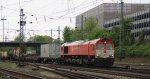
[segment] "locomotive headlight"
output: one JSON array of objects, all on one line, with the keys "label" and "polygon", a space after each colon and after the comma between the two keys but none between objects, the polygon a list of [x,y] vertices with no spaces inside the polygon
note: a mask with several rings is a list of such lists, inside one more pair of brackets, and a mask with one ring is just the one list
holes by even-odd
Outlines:
[{"label": "locomotive headlight", "polygon": [[106,42],[105,40],[104,45]]},{"label": "locomotive headlight", "polygon": [[110,55],[108,56],[110,57],[114,57],[114,55],[112,54]]},{"label": "locomotive headlight", "polygon": [[99,57],[102,55],[98,54],[95,56]]},{"label": "locomotive headlight", "polygon": [[97,54],[97,58],[99,55],[100,54]]}]

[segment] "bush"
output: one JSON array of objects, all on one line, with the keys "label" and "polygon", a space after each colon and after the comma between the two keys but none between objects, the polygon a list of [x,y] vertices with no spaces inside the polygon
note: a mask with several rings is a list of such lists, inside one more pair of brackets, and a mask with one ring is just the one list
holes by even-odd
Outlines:
[{"label": "bush", "polygon": [[[125,49],[126,53],[125,51],[126,56],[132,57],[135,56],[150,56],[150,48],[149,50],[150,46],[150,43],[145,44],[147,43],[143,44],[141,44],[135,45],[137,44],[129,46],[125,46],[126,51]],[[119,47],[116,47],[115,53],[118,58],[120,55],[119,56],[120,52],[119,54],[120,50],[119,52]]]}]

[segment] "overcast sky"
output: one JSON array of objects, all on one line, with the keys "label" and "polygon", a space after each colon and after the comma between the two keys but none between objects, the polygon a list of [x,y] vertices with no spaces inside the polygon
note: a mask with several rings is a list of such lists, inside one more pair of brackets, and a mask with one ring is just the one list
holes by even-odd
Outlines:
[{"label": "overcast sky", "polygon": [[[18,25],[19,20],[20,8],[24,9],[25,18],[26,18],[25,34],[27,38],[34,35],[51,35],[49,30],[54,29],[52,30],[57,30],[59,25],[62,31],[65,26],[71,26],[69,27],[74,28],[75,26],[75,16],[83,12],[87,11],[87,10],[96,6],[100,4],[109,2],[109,3],[113,2],[114,3],[120,3],[120,0],[1,0],[0,3],[0,10],[1,18],[4,18],[8,20],[4,21],[5,32],[5,36],[9,39],[5,40],[8,41],[12,40],[20,33],[15,30],[19,30],[19,23]],[[125,3],[150,3],[150,1],[148,0],[124,0]],[[0,22],[0,41],[2,41],[3,35],[3,25],[1,20]],[[58,33],[57,31],[53,31],[53,37],[57,39]],[[30,23],[31,22],[33,23]]]}]

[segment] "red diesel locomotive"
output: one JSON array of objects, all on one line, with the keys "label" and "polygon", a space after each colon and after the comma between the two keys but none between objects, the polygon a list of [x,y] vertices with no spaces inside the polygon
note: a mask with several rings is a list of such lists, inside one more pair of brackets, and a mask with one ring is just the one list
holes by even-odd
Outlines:
[{"label": "red diesel locomotive", "polygon": [[114,45],[113,41],[107,38],[101,38],[97,39],[88,41],[77,41],[69,43],[66,43],[62,44],[61,49],[61,58],[62,58],[64,63],[73,64],[89,65],[104,66],[112,66],[114,62]]}]

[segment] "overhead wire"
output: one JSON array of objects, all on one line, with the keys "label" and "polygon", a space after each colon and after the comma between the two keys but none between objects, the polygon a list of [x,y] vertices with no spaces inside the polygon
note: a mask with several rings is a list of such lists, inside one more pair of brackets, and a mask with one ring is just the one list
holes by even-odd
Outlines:
[{"label": "overhead wire", "polygon": [[[58,19],[59,19],[65,16],[67,13],[57,18],[55,21]],[[43,24],[42,23],[42,25],[43,25]],[[49,24],[48,23],[48,25],[49,25]]]},{"label": "overhead wire", "polygon": [[[63,17],[67,15],[69,13],[67,13],[65,14],[58,18],[58,19]],[[88,7],[92,5],[94,4],[92,4],[87,6],[86,6],[82,8],[83,9]],[[50,25],[48,22],[46,26]],[[80,9],[80,10],[81,10],[82,9]],[[42,23],[42,25],[43,25],[43,24]]]},{"label": "overhead wire", "polygon": [[[83,3],[81,3],[80,5],[77,6],[72,8],[69,8],[69,10],[77,9],[78,10],[75,10],[75,12],[81,10],[85,8],[92,7],[90,6],[94,4],[89,3],[85,3],[87,4]],[[67,13],[64,14],[56,18],[55,20],[61,19],[67,15]],[[19,1],[19,6],[21,9],[22,5],[21,3],[20,0]],[[47,17],[50,18],[49,16],[45,16],[47,19]],[[84,7],[80,8],[80,6],[83,6],[84,6]],[[14,12],[19,10],[13,10]],[[39,16],[37,13],[36,16]],[[46,24],[49,25],[49,24],[50,23]],[[81,4],[84,4],[85,5],[83,5]],[[86,5],[87,5],[89,6],[85,6]],[[85,0],[85,1],[86,1],[87,0]],[[93,1],[92,0],[92,2],[93,2]],[[8,9],[8,8],[7,7],[7,9]],[[9,9],[10,9],[10,8],[9,7]],[[80,9],[78,9],[78,8],[79,8]],[[11,10],[12,10],[12,9],[11,8]],[[33,15],[34,15],[34,14],[33,13]],[[43,15],[42,14],[42,16],[43,16]],[[68,16],[68,18],[69,18],[69,17]],[[51,21],[51,20],[50,19],[50,21]],[[54,21],[54,20],[53,19],[53,21]]]},{"label": "overhead wire", "polygon": [[19,0],[19,7],[21,10],[21,1]]},{"label": "overhead wire", "polygon": [[[6,7],[5,6],[6,9],[13,10],[15,13],[15,11],[18,12],[20,10],[18,9],[13,9]],[[40,16],[44,17],[43,16],[51,18],[51,16],[44,15],[34,14],[33,15]],[[81,4],[75,7],[73,8],[77,8],[83,5],[80,5],[83,3],[81,3]],[[21,5],[20,0],[19,1],[19,6],[21,9]],[[60,16],[56,17],[58,18],[64,16],[62,15]],[[91,4],[91,2],[90,2],[85,5],[90,4]],[[31,14],[33,13],[29,13],[25,12],[27,14]],[[68,10],[70,10],[74,9],[72,8],[70,9]],[[89,7],[87,6],[83,8]],[[78,12],[80,10],[79,8]],[[66,12],[65,14],[67,14]],[[85,0],[85,1],[86,1],[87,0]],[[56,13],[57,13],[57,12],[56,11]]]},{"label": "overhead wire", "polygon": [[1,1],[1,20],[3,16],[3,4],[2,0]]},{"label": "overhead wire", "polygon": [[[87,5],[92,3],[93,1],[86,3],[88,1],[86,0],[84,1],[78,5],[74,7],[69,9],[70,10],[82,7],[84,3],[86,5]],[[58,13],[66,12],[68,10],[65,10],[61,11],[55,12]]]},{"label": "overhead wire", "polygon": [[[66,15],[65,13],[64,15],[63,15],[57,18],[59,18],[60,19]],[[20,0],[19,1],[19,5],[21,8],[21,5]],[[18,10],[13,10],[16,11]],[[75,6],[75,8],[76,8],[76,7]],[[7,9],[8,9],[8,8],[7,7]],[[9,7],[9,9],[10,9],[10,8]],[[12,10],[12,9],[11,8],[11,10]],[[37,16],[37,15],[36,14],[36,16]]]}]

